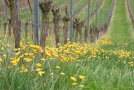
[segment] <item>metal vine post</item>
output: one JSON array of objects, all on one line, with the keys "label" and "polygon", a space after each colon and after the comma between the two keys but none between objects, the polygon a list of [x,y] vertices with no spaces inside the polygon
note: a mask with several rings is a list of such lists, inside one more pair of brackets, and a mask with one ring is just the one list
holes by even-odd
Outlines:
[{"label": "metal vine post", "polygon": [[[87,25],[87,34],[88,32],[87,37],[88,38],[89,38],[90,26],[90,0],[88,0],[88,12]],[[87,42],[88,42],[88,41],[87,40]]]},{"label": "metal vine post", "polygon": [[70,23],[70,39],[69,39],[72,44],[73,40],[73,0],[70,0],[70,14],[71,18]]},{"label": "metal vine post", "polygon": [[34,3],[33,10],[33,16],[34,30],[34,43],[35,45],[39,45],[39,1],[38,0],[34,0],[34,1],[33,5]]}]

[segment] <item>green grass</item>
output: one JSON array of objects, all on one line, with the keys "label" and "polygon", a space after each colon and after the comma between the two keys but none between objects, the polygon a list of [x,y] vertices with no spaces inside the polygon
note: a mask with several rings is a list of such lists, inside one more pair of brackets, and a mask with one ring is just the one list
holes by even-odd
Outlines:
[{"label": "green grass", "polygon": [[[98,17],[97,17],[97,25],[100,26],[100,21],[101,21],[101,25],[103,25],[106,22],[106,17],[108,16],[107,15],[106,12],[110,7],[111,4],[112,4],[112,0],[104,0],[105,2],[104,2],[104,5],[103,5],[101,10],[102,10],[102,12],[101,11],[98,11]],[[96,17],[93,18],[93,19],[91,20],[91,23],[94,23],[96,25]],[[100,19],[101,13],[102,13],[102,17]],[[101,20],[100,20],[101,19]]]},{"label": "green grass", "polygon": [[112,39],[112,40],[116,41],[131,42],[132,40],[131,23],[132,22],[128,21],[125,7],[125,1],[122,2],[122,0],[117,0],[117,1],[114,14],[113,15],[113,19],[109,28],[109,34],[111,35]]},{"label": "green grass", "polygon": [[[30,47],[30,45],[26,45],[26,46],[22,44],[22,47],[20,48],[20,52],[17,56],[16,53],[13,49],[15,48],[12,46],[13,42],[8,42],[9,38],[2,39],[1,37],[0,43],[0,90],[133,90],[134,88],[134,55],[134,42],[132,42],[131,31],[131,24],[129,20],[128,22],[127,15],[125,9],[125,1],[120,0],[116,0],[116,6],[115,11],[114,11],[109,30],[108,35],[112,35],[110,39],[107,37],[97,41],[93,44],[85,45],[82,46],[78,44],[72,43],[74,44],[68,44],[64,46],[60,46],[59,48],[47,48],[44,54],[42,51],[39,47],[35,46],[34,47]],[[46,73],[41,76],[40,76],[36,70],[37,68],[41,68],[43,70],[40,70]],[[76,81],[77,85],[75,86],[70,85],[75,81],[71,81],[70,78],[71,76],[76,78]],[[23,70],[22,67],[23,64],[28,70],[28,72],[19,73]],[[19,61],[16,66],[12,65],[11,61],[18,60],[19,58]],[[27,62],[23,59],[25,58],[29,58],[33,60],[31,62]],[[79,75],[81,75],[85,77],[84,81],[79,79]],[[62,62],[61,61],[63,55],[68,61]],[[43,65],[39,67],[38,67],[34,64],[39,63]],[[59,74],[62,72],[66,73],[62,76]],[[82,88],[80,88],[79,85],[86,85]],[[47,59],[45,61],[41,61],[41,58]],[[71,53],[66,53],[65,50],[67,50]],[[59,70],[58,68],[57,70],[56,66],[60,66]],[[56,56],[52,55],[54,54],[58,55]],[[20,56],[24,56],[22,57],[20,59]],[[31,53],[33,57],[31,57]],[[47,55],[50,54],[51,56]],[[37,52],[34,51],[37,50]],[[3,61],[1,61],[2,58]],[[45,53],[47,52],[48,54]],[[69,57],[71,56],[72,58]]]},{"label": "green grass", "polygon": [[113,19],[109,28],[109,33],[112,37],[112,40],[116,41],[131,42],[132,41],[132,37],[131,32],[132,34],[131,29],[131,22],[129,21],[128,20],[126,11],[125,6],[125,1],[123,2],[120,0],[115,1],[117,2],[115,7],[115,11],[113,15]]},{"label": "green grass", "polygon": [[[76,16],[81,19],[82,20],[83,20],[87,17],[88,13],[88,8],[85,9],[80,13]],[[99,2],[101,0],[94,0],[91,2],[90,13],[91,13],[95,10],[96,6],[96,2]]]},{"label": "green grass", "polygon": [[81,9],[82,6],[86,4],[87,5],[88,4],[88,0],[84,0],[83,2],[83,0],[79,0],[79,2],[75,4],[74,2],[74,12],[80,9]]}]

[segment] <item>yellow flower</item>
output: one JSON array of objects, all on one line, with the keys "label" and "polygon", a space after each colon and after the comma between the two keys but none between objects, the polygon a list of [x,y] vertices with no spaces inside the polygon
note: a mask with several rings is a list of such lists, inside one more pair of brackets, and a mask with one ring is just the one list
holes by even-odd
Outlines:
[{"label": "yellow flower", "polygon": [[55,74],[53,73],[49,74],[52,76]]},{"label": "yellow flower", "polygon": [[37,72],[43,70],[41,68],[37,68],[36,70]]},{"label": "yellow flower", "polygon": [[39,76],[41,76],[46,73],[43,71],[38,71]]},{"label": "yellow flower", "polygon": [[42,51],[41,50],[43,49],[39,46],[35,45],[29,45],[29,47],[34,49]]},{"label": "yellow flower", "polygon": [[34,56],[34,53],[30,53],[27,55],[31,56]]},{"label": "yellow flower", "polygon": [[124,64],[126,64],[126,61],[123,61]]},{"label": "yellow flower", "polygon": [[20,48],[15,48],[14,51],[20,51]]},{"label": "yellow flower", "polygon": [[82,88],[86,85],[79,85],[80,88]]},{"label": "yellow flower", "polygon": [[46,61],[46,59],[42,58],[41,57],[41,61]]},{"label": "yellow flower", "polygon": [[84,80],[85,78],[85,77],[80,75],[79,78],[80,80]]},{"label": "yellow flower", "polygon": [[64,50],[64,53],[69,54],[71,53],[67,50]]},{"label": "yellow flower", "polygon": [[81,53],[80,50],[73,50],[72,52],[77,55],[79,55]]},{"label": "yellow flower", "polygon": [[25,69],[24,64],[22,64],[21,69],[22,70],[24,70]]},{"label": "yellow flower", "polygon": [[80,62],[80,60],[77,60],[77,62]]},{"label": "yellow flower", "polygon": [[51,53],[50,55],[47,51],[45,51],[45,55],[49,57],[52,57]]},{"label": "yellow flower", "polygon": [[60,66],[56,66],[57,69],[60,69]]},{"label": "yellow flower", "polygon": [[28,71],[27,67],[24,71],[23,69],[23,72],[28,72]]},{"label": "yellow flower", "polygon": [[3,54],[3,57],[6,58],[8,56],[5,54]]},{"label": "yellow flower", "polygon": [[26,47],[22,47],[22,50],[25,51],[26,49]]},{"label": "yellow flower", "polygon": [[49,60],[53,60],[53,58],[49,58]]},{"label": "yellow flower", "polygon": [[37,50],[35,49],[32,50],[33,53],[37,53]]},{"label": "yellow flower", "polygon": [[53,52],[52,54],[51,52],[52,56],[58,57],[58,55],[57,54]]},{"label": "yellow flower", "polygon": [[21,41],[19,45],[20,45],[21,48],[23,45],[23,43]]},{"label": "yellow flower", "polygon": [[60,75],[63,76],[66,74],[62,72],[61,71]]},{"label": "yellow flower", "polygon": [[2,47],[1,50],[4,50],[4,47]]},{"label": "yellow flower", "polygon": [[1,57],[0,59],[0,63],[3,61]]},{"label": "yellow flower", "polygon": [[23,56],[25,55],[22,55],[18,57],[22,58],[25,57]]},{"label": "yellow flower", "polygon": [[26,56],[30,55],[28,53],[24,53],[25,57]]},{"label": "yellow flower", "polygon": [[74,86],[78,84],[79,83],[72,83],[72,86]]},{"label": "yellow flower", "polygon": [[75,59],[76,58],[74,58],[70,55],[69,54],[68,59],[71,61]]},{"label": "yellow flower", "polygon": [[20,52],[19,50],[16,54],[15,52],[15,56],[17,56],[21,53]]},{"label": "yellow flower", "polygon": [[14,60],[9,62],[14,66],[15,66],[19,63],[18,62],[17,60]]},{"label": "yellow flower", "polygon": [[76,82],[76,78],[72,77],[70,77],[70,80],[74,81],[75,82]]},{"label": "yellow flower", "polygon": [[25,58],[23,59],[27,62],[31,62],[33,60],[31,59]]},{"label": "yellow flower", "polygon": [[27,67],[26,69],[20,71],[20,73],[27,72],[28,72],[28,71]]},{"label": "yellow flower", "polygon": [[36,67],[41,67],[43,65],[39,63],[38,64],[37,62]]},{"label": "yellow flower", "polygon": [[66,57],[62,56],[61,56],[60,60],[61,62],[65,62],[66,61],[67,63]]}]

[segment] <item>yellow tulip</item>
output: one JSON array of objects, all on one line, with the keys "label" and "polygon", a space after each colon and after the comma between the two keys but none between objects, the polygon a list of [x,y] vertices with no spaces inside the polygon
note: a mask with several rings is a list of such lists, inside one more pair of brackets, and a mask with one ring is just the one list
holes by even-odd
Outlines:
[{"label": "yellow tulip", "polygon": [[66,74],[62,72],[61,71],[60,75],[63,76]]},{"label": "yellow tulip", "polygon": [[46,73],[44,71],[40,71],[38,72],[39,76],[41,76]]},{"label": "yellow tulip", "polygon": [[1,57],[0,59],[0,63],[3,61]]},{"label": "yellow tulip", "polygon": [[74,86],[78,84],[79,83],[72,83],[72,86]]},{"label": "yellow tulip", "polygon": [[79,85],[80,88],[82,88],[86,85]]},{"label": "yellow tulip", "polygon": [[84,76],[80,75],[79,78],[80,80],[84,80],[86,78]]},{"label": "yellow tulip", "polygon": [[70,80],[74,81],[75,82],[76,82],[76,78],[72,77],[70,77]]},{"label": "yellow tulip", "polygon": [[37,62],[36,67],[41,67],[43,65],[39,63],[38,64]]},{"label": "yellow tulip", "polygon": [[37,72],[43,70],[41,68],[37,68],[36,70]]},{"label": "yellow tulip", "polygon": [[57,69],[60,69],[60,66],[56,66]]}]

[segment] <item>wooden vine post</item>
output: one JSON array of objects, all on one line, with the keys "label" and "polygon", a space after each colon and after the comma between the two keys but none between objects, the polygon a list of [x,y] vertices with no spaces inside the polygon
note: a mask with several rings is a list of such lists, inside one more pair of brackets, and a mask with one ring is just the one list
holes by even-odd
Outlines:
[{"label": "wooden vine post", "polygon": [[7,29],[7,22],[5,20],[4,25],[4,35],[6,35]]},{"label": "wooden vine post", "polygon": [[47,0],[49,1],[46,1],[39,3],[39,6],[42,12],[42,27],[40,41],[40,45],[44,50],[45,48],[45,44],[48,30],[49,26],[49,13],[51,9],[52,6],[51,5],[53,1],[51,0]]},{"label": "wooden vine post", "polygon": [[53,17],[54,16],[53,20],[54,24],[54,31],[55,35],[56,47],[58,47],[58,45],[60,42],[60,38],[59,34],[60,36],[59,32],[60,34],[59,30],[59,26],[60,14],[60,8],[59,8],[55,6],[52,8]]},{"label": "wooden vine post", "polygon": [[81,19],[75,18],[75,20],[74,24],[76,24],[76,29],[75,40],[77,43],[78,36],[78,32],[80,36],[80,42],[82,45],[82,29],[84,22],[82,21],[79,20]]},{"label": "wooden vine post", "polygon": [[13,26],[13,20],[14,8],[14,0],[5,0],[5,2],[9,9],[11,14],[10,13],[10,18],[8,19],[9,21],[8,28],[9,26],[8,31],[9,38],[11,35],[11,30]]},{"label": "wooden vine post", "polygon": [[18,17],[18,9],[17,0],[15,0],[14,3],[13,16],[13,26],[14,34],[15,44],[15,48],[19,48],[20,46],[20,36],[21,30],[20,32],[21,23]]},{"label": "wooden vine post", "polygon": [[99,39],[100,29],[99,27],[96,27],[97,31],[97,39]]},{"label": "wooden vine post", "polygon": [[27,37],[28,27],[28,22],[26,20],[25,27],[25,38],[27,41]]},{"label": "wooden vine post", "polygon": [[11,34],[12,22],[11,18],[7,20],[9,21],[8,28],[9,26],[8,31],[8,36],[11,37]]},{"label": "wooden vine post", "polygon": [[5,0],[5,2],[9,8],[10,10],[11,16],[10,14],[9,25],[9,36],[11,36],[11,29],[13,26],[13,30],[15,42],[15,48],[19,48],[20,46],[19,47],[20,41],[20,27],[21,23],[18,17],[18,4],[17,6],[18,0]]},{"label": "wooden vine post", "polygon": [[90,26],[90,42],[93,43],[94,41],[94,25]]},{"label": "wooden vine post", "polygon": [[[77,24],[75,20],[75,18],[73,21],[73,37],[75,37],[75,35]],[[74,15],[73,17],[74,18]]]},{"label": "wooden vine post", "polygon": [[88,29],[86,25],[85,28],[85,34],[84,32],[85,39],[85,43],[89,42],[88,41]]},{"label": "wooden vine post", "polygon": [[66,44],[68,39],[68,23],[70,20],[70,18],[68,12],[68,7],[66,5],[65,9],[65,13],[66,15],[63,19],[64,27],[63,25],[64,33],[63,31],[64,35],[64,44]]}]

